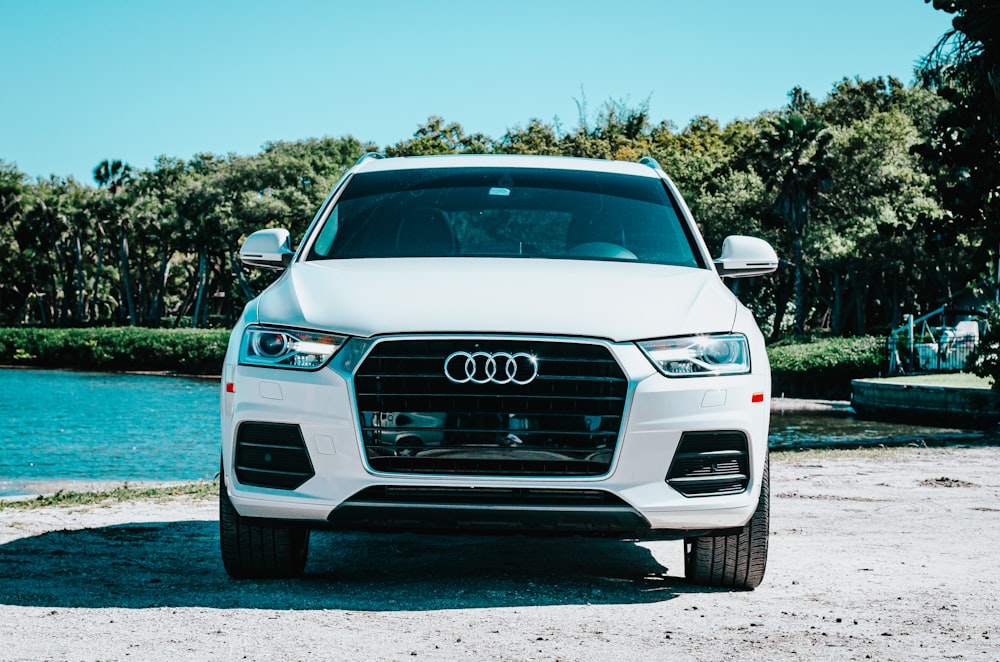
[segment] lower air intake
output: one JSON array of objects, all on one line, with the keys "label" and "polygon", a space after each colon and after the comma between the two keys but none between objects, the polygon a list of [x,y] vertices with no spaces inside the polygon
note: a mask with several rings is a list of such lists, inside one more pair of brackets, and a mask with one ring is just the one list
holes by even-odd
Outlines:
[{"label": "lower air intake", "polygon": [[236,432],[236,448],[235,467],[237,479],[245,485],[291,490],[295,489],[315,475],[299,425],[258,422],[243,422]]},{"label": "lower air intake", "polygon": [[689,497],[712,496],[739,493],[745,491],[749,483],[749,449],[747,436],[742,431],[700,431],[683,433],[666,478],[668,484],[682,494]]}]

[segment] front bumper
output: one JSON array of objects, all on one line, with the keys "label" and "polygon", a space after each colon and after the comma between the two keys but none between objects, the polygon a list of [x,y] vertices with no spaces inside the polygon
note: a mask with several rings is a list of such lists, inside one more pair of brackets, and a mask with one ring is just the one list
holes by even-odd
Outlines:
[{"label": "front bumper", "polygon": [[[223,394],[223,469],[232,505],[244,517],[301,522],[315,527],[492,530],[611,533],[664,538],[743,527],[756,509],[767,446],[770,386],[766,369],[743,376],[667,378],[656,372],[633,343],[605,343],[629,380],[623,420],[610,470],[599,476],[521,476],[392,474],[373,470],[366,460],[352,376],[372,343],[354,340],[326,367],[314,372],[235,366],[227,356]],[[746,435],[750,478],[743,492],[708,496],[686,496],[665,481],[684,432],[725,431]],[[313,474],[292,490],[241,484],[236,471],[236,430],[245,422],[296,425]]]}]

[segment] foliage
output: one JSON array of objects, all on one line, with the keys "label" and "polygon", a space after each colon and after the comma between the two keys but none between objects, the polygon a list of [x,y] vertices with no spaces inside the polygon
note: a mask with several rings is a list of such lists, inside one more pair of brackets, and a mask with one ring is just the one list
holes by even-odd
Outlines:
[{"label": "foliage", "polygon": [[21,328],[0,329],[0,364],[21,365],[67,369],[113,371],[167,371],[188,374],[220,375],[229,334],[226,330],[146,329],[126,328],[65,329]]},{"label": "foliage", "polygon": [[479,133],[467,135],[459,123],[445,123],[444,119],[438,116],[431,116],[428,121],[417,129],[412,139],[401,142],[384,150],[387,156],[418,156],[465,153],[472,154],[483,154],[491,151],[492,141]]},{"label": "foliage", "polygon": [[924,83],[949,104],[937,117],[933,131],[923,147],[923,153],[939,165],[940,175],[937,182],[942,200],[951,213],[947,224],[942,224],[941,233],[947,242],[951,233],[962,233],[975,237],[976,263],[995,264],[1000,243],[1000,4],[993,0],[933,0],[934,7],[954,15],[953,29],[946,33],[924,61],[921,67]]},{"label": "foliage", "polygon": [[993,388],[1000,391],[1000,311],[997,306],[992,306],[988,312],[986,332],[982,335],[979,342],[970,354],[967,369],[974,374],[992,380]]},{"label": "foliage", "polygon": [[828,337],[804,337],[786,340],[767,347],[772,373],[772,394],[793,397],[829,397],[843,399],[849,398],[851,379],[880,376],[884,371],[888,361],[887,347],[884,338],[863,336],[850,338]]},{"label": "foliage", "polygon": [[965,241],[946,245],[928,240],[930,231],[944,214],[935,196],[930,176],[922,170],[920,160],[912,150],[921,140],[912,120],[896,104],[832,129],[829,160],[839,180],[816,204],[817,225],[803,248],[813,269],[810,275],[816,294],[830,312],[829,327],[837,335],[849,330],[866,333],[870,314],[887,321],[891,327],[900,324],[902,288],[919,277],[944,292],[963,289],[964,276],[952,280],[953,265],[967,263],[971,256],[963,249]]}]

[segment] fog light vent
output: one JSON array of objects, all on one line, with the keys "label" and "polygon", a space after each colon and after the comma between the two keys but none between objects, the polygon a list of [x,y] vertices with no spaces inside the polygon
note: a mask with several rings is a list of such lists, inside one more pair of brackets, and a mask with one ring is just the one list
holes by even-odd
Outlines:
[{"label": "fog light vent", "polygon": [[235,468],[238,481],[246,485],[292,490],[297,488],[315,475],[299,425],[258,422],[243,422],[237,430]]},{"label": "fog light vent", "polygon": [[749,485],[749,449],[747,436],[742,431],[699,431],[683,433],[666,478],[668,484],[682,494],[690,497],[742,493]]}]

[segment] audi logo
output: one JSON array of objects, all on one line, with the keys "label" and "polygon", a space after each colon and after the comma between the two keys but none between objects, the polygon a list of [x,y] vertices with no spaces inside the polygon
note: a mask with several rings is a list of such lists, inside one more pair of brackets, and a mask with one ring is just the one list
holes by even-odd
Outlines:
[{"label": "audi logo", "polygon": [[485,384],[490,383],[500,385],[508,384],[525,385],[532,382],[538,375],[538,361],[533,355],[523,352],[512,353],[504,352],[489,353],[482,351],[472,352],[458,351],[449,355],[444,362],[444,374],[449,381],[456,384],[472,383],[477,384]]}]

